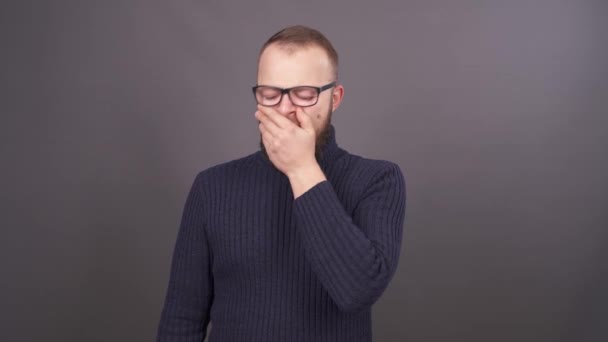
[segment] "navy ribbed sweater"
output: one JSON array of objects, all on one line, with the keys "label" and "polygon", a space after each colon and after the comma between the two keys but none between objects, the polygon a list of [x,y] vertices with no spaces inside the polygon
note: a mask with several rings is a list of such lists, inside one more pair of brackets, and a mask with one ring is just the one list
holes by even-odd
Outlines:
[{"label": "navy ribbed sweater", "polygon": [[157,341],[186,342],[203,341],[210,321],[209,342],[340,341],[355,342],[372,340],[371,306],[384,291],[396,270],[401,246],[405,207],[405,182],[399,167],[392,162],[367,159],[349,153],[337,145],[333,124],[328,140],[317,159],[328,180],[317,184],[295,200],[287,177],[276,169],[263,151],[204,170],[197,175],[187,198],[176,240],[167,292],[158,328]]}]

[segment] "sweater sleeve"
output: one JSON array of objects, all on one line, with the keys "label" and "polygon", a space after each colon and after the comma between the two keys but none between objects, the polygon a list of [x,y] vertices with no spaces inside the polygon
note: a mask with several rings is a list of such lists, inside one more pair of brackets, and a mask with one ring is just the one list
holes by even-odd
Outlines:
[{"label": "sweater sleeve", "polygon": [[370,307],[382,294],[395,272],[400,252],[405,212],[405,182],[399,167],[393,163],[387,163],[389,167],[376,174],[366,188],[351,217],[345,210],[330,182],[326,180],[314,186],[294,201],[294,211],[308,261],[322,284],[337,306],[343,311],[352,312]]},{"label": "sweater sleeve", "polygon": [[211,269],[211,253],[206,239],[204,217],[204,206],[199,174],[196,178],[190,190],[184,207],[180,226],[174,248],[169,281],[166,295],[157,332],[157,342],[201,342],[205,338],[209,319],[209,312],[213,298],[213,285]]}]

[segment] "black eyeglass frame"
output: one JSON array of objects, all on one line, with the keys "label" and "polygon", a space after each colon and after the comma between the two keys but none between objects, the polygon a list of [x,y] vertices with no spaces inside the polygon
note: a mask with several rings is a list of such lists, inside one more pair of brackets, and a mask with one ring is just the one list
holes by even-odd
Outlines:
[{"label": "black eyeglass frame", "polygon": [[[295,104],[292,99],[290,91],[293,89],[300,88],[304,87],[311,88],[317,91],[316,99],[314,103],[309,105],[304,106],[300,106],[296,105],[296,106],[301,107],[308,107],[313,106],[318,103],[318,98],[319,100],[320,93],[337,85],[337,80],[320,87],[310,86],[298,86],[287,88],[283,88],[271,86],[263,85],[257,85],[252,87],[252,91],[255,99],[258,104],[269,107],[274,106],[280,103],[284,94],[288,94],[290,101]],[[280,91],[280,95],[279,99],[275,104],[271,105],[266,105],[260,104],[257,98],[256,93],[259,87],[271,88]]]}]

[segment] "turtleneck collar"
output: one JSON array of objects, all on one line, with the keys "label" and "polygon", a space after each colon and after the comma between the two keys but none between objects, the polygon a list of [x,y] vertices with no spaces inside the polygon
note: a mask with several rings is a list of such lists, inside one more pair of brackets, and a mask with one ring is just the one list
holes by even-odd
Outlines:
[{"label": "turtleneck collar", "polygon": [[[317,160],[323,171],[326,171],[329,166],[339,158],[343,154],[347,152],[338,146],[336,138],[336,130],[333,124],[329,124],[328,130],[324,145],[320,146],[318,153],[316,154]],[[261,150],[258,152],[261,156],[261,159],[268,163],[274,167],[274,166],[268,157],[265,151]]]},{"label": "turtleneck collar", "polygon": [[324,169],[332,164],[344,151],[337,146],[336,134],[336,130],[332,123],[328,129],[328,134],[324,145],[321,147],[317,157],[319,163],[322,167]]}]

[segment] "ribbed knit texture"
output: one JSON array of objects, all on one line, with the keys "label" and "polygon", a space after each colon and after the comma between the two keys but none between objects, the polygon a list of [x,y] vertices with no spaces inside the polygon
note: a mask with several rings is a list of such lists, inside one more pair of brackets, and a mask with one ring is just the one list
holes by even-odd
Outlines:
[{"label": "ribbed knit texture", "polygon": [[210,342],[339,341],[347,342],[372,341],[371,307],[384,291],[395,272],[400,252],[405,210],[405,182],[399,167],[392,162],[366,159],[349,153],[337,146],[333,124],[329,138],[318,160],[327,180],[316,185],[295,200],[287,177],[275,168],[262,151],[208,169],[198,174],[188,195],[175,245],[168,287],[158,329],[157,342],[202,342],[211,321]]}]

